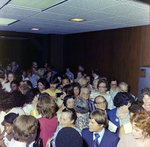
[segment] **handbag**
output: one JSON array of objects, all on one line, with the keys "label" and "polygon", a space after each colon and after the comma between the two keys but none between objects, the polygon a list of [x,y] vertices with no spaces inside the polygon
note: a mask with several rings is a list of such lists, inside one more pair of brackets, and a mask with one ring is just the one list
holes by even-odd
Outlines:
[{"label": "handbag", "polygon": [[33,147],[43,147],[43,143],[42,138],[38,138],[36,143],[33,144]]}]

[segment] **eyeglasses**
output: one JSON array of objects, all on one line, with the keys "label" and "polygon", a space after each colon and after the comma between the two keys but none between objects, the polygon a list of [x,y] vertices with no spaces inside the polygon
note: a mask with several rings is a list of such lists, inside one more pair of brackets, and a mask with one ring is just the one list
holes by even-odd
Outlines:
[{"label": "eyeglasses", "polygon": [[99,88],[107,88],[104,86],[99,86]]},{"label": "eyeglasses", "polygon": [[95,102],[95,104],[101,105],[102,104],[106,104],[106,101],[102,101],[104,102]]}]

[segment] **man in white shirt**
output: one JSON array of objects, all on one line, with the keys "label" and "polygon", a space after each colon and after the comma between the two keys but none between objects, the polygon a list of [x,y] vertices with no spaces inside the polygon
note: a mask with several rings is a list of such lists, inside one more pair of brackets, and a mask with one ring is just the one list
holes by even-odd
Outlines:
[{"label": "man in white shirt", "polygon": [[119,140],[119,137],[113,133],[112,133],[108,130],[104,128],[107,127],[108,121],[106,113],[102,110],[98,109],[91,111],[89,122],[89,128],[84,129],[82,132],[82,137],[84,141],[84,147],[116,147]]}]

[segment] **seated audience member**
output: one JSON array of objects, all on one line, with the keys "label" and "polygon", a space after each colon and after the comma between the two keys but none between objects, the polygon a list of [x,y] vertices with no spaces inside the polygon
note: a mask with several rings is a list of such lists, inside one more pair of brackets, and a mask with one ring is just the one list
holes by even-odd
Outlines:
[{"label": "seated audience member", "polygon": [[81,87],[87,87],[87,82],[86,78],[81,78],[78,80],[78,84],[79,83]]},{"label": "seated audience member", "polygon": [[12,138],[13,138],[12,133],[13,122],[19,115],[14,113],[10,113],[5,116],[3,121],[2,124],[5,128],[5,129],[0,136],[0,146],[5,147],[7,147],[9,144]]},{"label": "seated audience member", "polygon": [[92,86],[93,90],[92,88],[90,96],[93,101],[94,101],[94,100],[97,95],[98,90],[97,86],[99,79],[95,79],[97,80],[93,80]]},{"label": "seated audience member", "polygon": [[78,131],[80,133],[81,133],[79,129],[74,126],[76,125],[74,125],[77,118],[77,116],[75,110],[72,108],[67,108],[63,109],[60,119],[60,125],[57,127],[56,132],[55,132],[53,137],[49,139],[48,143],[47,144],[51,141],[52,146],[55,147],[55,143],[57,135],[60,130],[65,127],[71,127]]},{"label": "seated audience member", "polygon": [[21,93],[25,95],[28,90],[31,89],[31,86],[27,84],[23,84],[22,86],[21,84]]},{"label": "seated audience member", "polygon": [[103,79],[100,79],[98,82],[97,86],[98,90],[97,94],[95,94],[95,97],[99,95],[103,96],[106,100],[108,105],[108,109],[110,109],[110,110],[114,108],[114,106],[112,98],[110,95],[111,94],[106,93],[108,85],[107,81]]},{"label": "seated audience member", "polygon": [[19,89],[19,85],[18,81],[14,80],[10,83],[11,91],[9,92],[12,92]]},{"label": "seated audience member", "polygon": [[38,67],[38,66],[37,62],[33,61],[35,62],[32,62],[32,66],[26,71],[29,72],[33,72],[32,68],[33,70],[33,68],[37,69]]},{"label": "seated audience member", "polygon": [[14,79],[14,74],[11,72],[9,72],[7,76],[7,82],[4,83],[3,88],[5,91],[10,92],[11,90],[10,84]]},{"label": "seated audience member", "polygon": [[147,111],[150,111],[150,88],[146,87],[148,88],[143,88],[141,91],[141,100],[145,103],[141,106]]},{"label": "seated audience member", "polygon": [[[42,92],[43,93],[48,93],[49,94],[51,98],[53,98],[56,103],[58,106],[59,108],[58,101],[58,100],[61,98],[57,96],[57,93],[61,93],[61,91],[57,89],[56,88],[59,82],[58,78],[51,78],[50,81],[50,88]],[[62,104],[62,103],[61,102],[61,104]]]},{"label": "seated audience member", "polygon": [[92,87],[91,82],[91,77],[87,75],[85,78],[86,78],[87,82],[87,89],[88,87],[91,91]]},{"label": "seated audience member", "polygon": [[150,128],[149,130],[150,122],[150,113],[145,110],[140,110],[138,111],[130,118],[132,126],[132,131],[131,133],[123,134],[117,146],[118,147],[149,147],[150,145]]},{"label": "seated audience member", "polygon": [[[129,123],[125,124],[120,127],[119,133],[119,137],[120,139],[122,135],[125,134],[133,132],[132,131],[132,126],[130,121]],[[139,110],[145,109],[140,106],[136,104],[134,104],[129,107],[130,119],[132,117],[134,113],[135,113]]]},{"label": "seated audience member", "polygon": [[78,82],[79,80],[79,79],[83,77],[83,73],[80,69],[78,72],[77,70],[77,78],[73,81]]},{"label": "seated audience member", "polygon": [[13,126],[12,130],[13,138],[10,143],[8,147],[25,147],[29,144],[27,142],[30,140],[34,141],[30,144],[33,144],[35,140],[35,137],[37,132],[38,124],[38,120],[34,117],[33,116],[21,115],[22,116],[18,116],[15,120],[14,119]]},{"label": "seated audience member", "polygon": [[[27,73],[24,69],[22,72],[22,81],[24,81],[27,77]],[[28,78],[28,80],[29,80],[29,79]]]},{"label": "seated audience member", "polygon": [[37,107],[38,99],[40,92],[38,89],[34,88],[30,89],[25,93],[27,94],[25,94],[27,98],[26,101],[27,105],[24,107],[23,108],[23,109],[25,113],[25,114],[30,115],[31,115],[37,118],[41,117],[42,116],[38,114]]},{"label": "seated audience member", "polygon": [[122,92],[127,92],[131,95],[132,95],[135,100],[135,96],[130,93],[129,92],[129,85],[127,83],[123,82],[122,81],[119,85],[119,91]]},{"label": "seated audience member", "polygon": [[118,81],[115,77],[111,77],[109,80],[110,88],[109,94],[111,95],[114,100],[115,95],[119,92],[119,88],[117,86],[117,81]]},{"label": "seated audience member", "polygon": [[91,111],[95,109],[94,103],[90,98],[89,100],[90,96],[90,90],[87,88],[81,88],[81,92],[80,96],[86,100],[88,102],[90,110]]},{"label": "seated audience member", "polygon": [[64,77],[63,79],[62,77],[62,87],[66,86],[66,85],[70,84],[70,79],[68,77]]},{"label": "seated audience member", "polygon": [[67,108],[74,108],[74,104],[75,96],[71,95],[68,95],[64,97],[63,102],[64,106]]},{"label": "seated audience member", "polygon": [[92,69],[92,75],[94,79],[92,80],[100,79],[100,75],[99,77],[100,74],[98,69],[94,69],[93,71]]},{"label": "seated audience member", "polygon": [[44,75],[46,76],[44,76],[49,83],[50,83],[50,79],[52,76],[52,72],[49,70],[45,72]]},{"label": "seated audience member", "polygon": [[31,86],[32,89],[33,87],[32,83],[28,80],[26,80],[22,83],[25,84],[27,84]]},{"label": "seated audience member", "polygon": [[117,107],[107,112],[108,116],[108,117],[111,122],[116,125],[118,129],[117,130],[116,134],[118,135],[119,134],[120,126],[126,124],[130,122],[129,108],[134,100],[134,99],[129,93],[125,92],[121,92],[117,93],[117,94],[114,99],[114,106],[115,106]]},{"label": "seated audience member", "polygon": [[59,132],[56,138],[56,147],[82,147],[83,142],[82,139],[81,135],[74,129],[69,127],[64,127],[66,128],[62,128]]},{"label": "seated audience member", "polygon": [[14,74],[19,67],[19,65],[15,62],[17,61],[12,61],[11,63],[12,71]]},{"label": "seated audience member", "polygon": [[29,79],[29,80],[32,84],[33,88],[37,86],[37,81],[36,80],[38,77],[39,76],[34,73],[36,72],[32,73],[32,75]]},{"label": "seated audience member", "polygon": [[38,137],[42,138],[43,142],[43,146],[46,147],[46,143],[49,137],[50,139],[54,134],[54,133],[56,130],[58,123],[57,119],[55,115],[56,115],[56,112],[57,106],[53,99],[49,96],[45,96],[47,95],[40,97],[40,98],[37,105],[37,109],[39,114],[43,116],[37,120],[39,120],[40,128],[40,136]]},{"label": "seated audience member", "polygon": [[88,128],[89,114],[89,106],[86,100],[82,98],[77,98],[76,100],[75,98],[74,107],[74,108],[77,114],[77,119],[75,123],[75,126],[81,131],[83,130],[81,129]]},{"label": "seated audience member", "polygon": [[94,102],[96,109],[100,109],[104,111],[105,111],[106,115],[109,110],[108,108],[107,110],[107,103],[106,99],[102,96],[97,96],[94,100]]},{"label": "seated audience member", "polygon": [[45,78],[40,78],[37,82],[39,91],[42,93],[42,92],[50,87],[49,83],[48,82]]},{"label": "seated audience member", "polygon": [[0,83],[2,84],[2,88],[3,90],[3,85],[4,85],[6,78],[5,80],[5,76],[2,71],[1,73],[0,71]]},{"label": "seated audience member", "polygon": [[3,124],[2,126],[1,124],[4,119],[5,116],[10,113],[15,113],[20,115],[24,114],[24,111],[21,109],[17,107],[22,107],[22,105],[19,106],[19,104],[22,104],[16,100],[16,97],[10,95],[12,94],[7,92],[1,91],[0,92],[0,131],[3,132],[4,128]]},{"label": "seated audience member", "polygon": [[75,82],[71,84],[73,88],[73,93],[76,98],[79,98],[80,97],[80,93],[81,87],[79,83]]},{"label": "seated audience member", "polygon": [[74,79],[74,74],[71,72],[69,67],[66,68],[66,73],[65,74],[69,77],[73,79]]},{"label": "seated audience member", "polygon": [[119,140],[118,136],[106,129],[105,129],[108,124],[107,114],[102,110],[98,109],[96,109],[91,112],[89,120],[89,128],[82,130],[82,137],[84,141],[84,147],[116,147]]}]

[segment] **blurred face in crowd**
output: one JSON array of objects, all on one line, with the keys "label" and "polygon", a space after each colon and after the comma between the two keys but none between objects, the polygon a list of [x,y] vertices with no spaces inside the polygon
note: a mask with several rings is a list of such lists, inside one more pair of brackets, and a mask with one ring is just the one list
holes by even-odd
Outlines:
[{"label": "blurred face in crowd", "polygon": [[50,84],[50,89],[55,90],[56,90],[57,84]]},{"label": "blurred face in crowd", "polygon": [[97,87],[97,83],[99,82],[93,82],[93,85],[92,86],[94,90],[98,90]]},{"label": "blurred face in crowd", "polygon": [[67,67],[66,70],[69,74],[70,70],[69,67],[68,69]]},{"label": "blurred face in crowd", "polygon": [[90,83],[90,79],[91,80],[89,75],[88,77],[87,75],[86,79],[88,83]]},{"label": "blurred face in crowd", "polygon": [[63,87],[69,84],[70,84],[69,81],[69,79],[66,79],[62,80],[62,85]]},{"label": "blurred face in crowd", "polygon": [[144,95],[143,99],[144,105],[147,105],[145,106],[150,107],[150,96],[148,95]]},{"label": "blurred face in crowd", "polygon": [[8,74],[8,78],[9,82],[12,82],[14,79],[14,75],[12,74]]},{"label": "blurred face in crowd", "polygon": [[144,137],[142,133],[144,131],[136,127],[136,123],[134,121],[132,124],[132,134],[135,139],[144,139]]},{"label": "blurred face in crowd", "polygon": [[41,91],[45,90],[45,86],[40,82],[38,82],[38,87],[40,91]]},{"label": "blurred face in crowd", "polygon": [[103,97],[99,96],[100,97],[96,97],[95,102],[95,107],[98,109],[105,110],[106,108],[107,103],[105,99]]},{"label": "blurred face in crowd", "polygon": [[130,104],[129,101],[127,105],[120,106],[119,108],[121,108],[122,112],[127,113],[129,112],[129,109],[127,109],[131,106],[131,102]]},{"label": "blurred face in crowd", "polygon": [[11,86],[11,90],[13,91],[18,90],[18,86],[14,83],[12,83]]},{"label": "blurred face in crowd", "polygon": [[15,66],[16,62],[14,61],[10,64],[13,66]]},{"label": "blurred face in crowd", "polygon": [[101,94],[106,93],[107,88],[106,87],[106,83],[100,83],[99,85],[99,89],[98,89],[100,93],[103,93]]},{"label": "blurred face in crowd", "polygon": [[51,76],[51,72],[48,72],[47,74],[47,78],[50,78]]},{"label": "blurred face in crowd", "polygon": [[7,71],[11,71],[11,66],[8,65],[6,69]]},{"label": "blurred face in crowd", "polygon": [[72,123],[73,125],[74,120],[71,120],[71,114],[68,112],[62,112],[61,116],[60,117],[60,123],[62,127],[66,127],[71,125]]},{"label": "blurred face in crowd", "polygon": [[82,89],[81,97],[85,99],[86,100],[88,100],[90,96],[89,90],[85,89],[83,91]]},{"label": "blurred face in crowd", "polygon": [[38,102],[39,94],[38,94],[34,97],[33,102],[36,103]]},{"label": "blurred face in crowd", "polygon": [[26,71],[23,71],[22,74],[25,78],[26,76]]},{"label": "blurred face in crowd", "polygon": [[80,66],[79,65],[78,70],[84,71],[84,68]]},{"label": "blurred face in crowd", "polygon": [[77,77],[78,79],[82,78],[82,73],[80,72],[77,73]]},{"label": "blurred face in crowd", "polygon": [[12,124],[5,122],[4,121],[4,126],[5,130],[8,135],[11,134],[12,130]]},{"label": "blurred face in crowd", "polygon": [[111,81],[110,86],[112,89],[116,89],[117,87],[117,81]]},{"label": "blurred face in crowd", "polygon": [[73,108],[74,106],[74,99],[72,98],[70,99],[68,99],[66,103],[67,108]]},{"label": "blurred face in crowd", "polygon": [[89,125],[88,123],[90,133],[91,132],[95,132],[99,133],[103,128],[103,125],[99,125],[95,120],[96,119],[91,119],[93,118],[89,119]]},{"label": "blurred face in crowd", "polygon": [[39,67],[38,66],[36,62],[33,62],[32,66],[35,68]]},{"label": "blurred face in crowd", "polygon": [[78,87],[74,87],[74,95],[77,96],[79,95],[79,88]]},{"label": "blurred face in crowd", "polygon": [[120,88],[120,92],[128,92],[128,86],[126,85],[121,85]]}]

